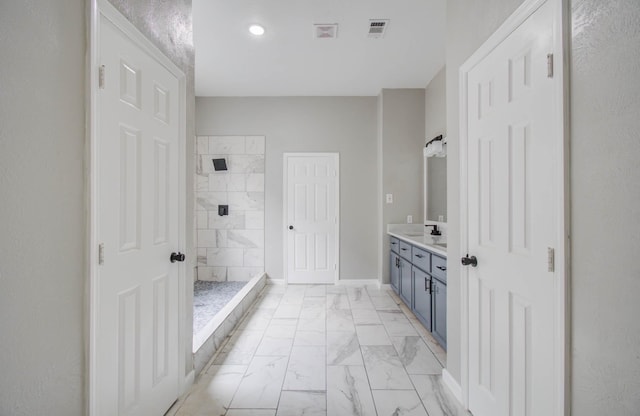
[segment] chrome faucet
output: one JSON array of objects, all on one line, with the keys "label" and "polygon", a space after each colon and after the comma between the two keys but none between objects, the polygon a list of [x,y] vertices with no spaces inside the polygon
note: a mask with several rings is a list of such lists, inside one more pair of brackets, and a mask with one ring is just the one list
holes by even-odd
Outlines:
[{"label": "chrome faucet", "polygon": [[441,234],[441,233],[438,229],[438,225],[436,224],[427,224],[429,225],[425,225],[425,227],[433,227],[430,234],[434,236],[440,236]]}]

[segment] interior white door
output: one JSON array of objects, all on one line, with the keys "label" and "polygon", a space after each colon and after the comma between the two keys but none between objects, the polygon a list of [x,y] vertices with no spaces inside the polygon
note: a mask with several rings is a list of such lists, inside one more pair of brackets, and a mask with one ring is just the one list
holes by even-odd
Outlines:
[{"label": "interior white door", "polygon": [[494,49],[468,73],[468,196],[468,252],[477,258],[477,267],[469,267],[469,408],[475,416],[516,416],[553,415],[558,387],[555,382],[558,365],[554,358],[557,315],[562,311],[555,310],[555,274],[548,264],[549,251],[558,246],[557,194],[561,181],[558,149],[562,147],[562,132],[557,130],[560,105],[555,102],[554,86],[560,80],[549,72],[547,55],[553,53],[554,19],[552,3],[548,1]]},{"label": "interior white door", "polygon": [[98,192],[99,198],[98,239],[103,245],[103,264],[98,267],[97,287],[96,374],[97,409],[100,415],[163,415],[179,395],[178,287],[181,262],[170,263],[170,255],[179,249],[179,82],[176,77],[108,20],[100,17],[99,59],[104,68],[103,88],[98,92]]},{"label": "interior white door", "polygon": [[337,274],[338,226],[338,154],[318,154],[316,155],[285,155],[286,188],[285,203],[287,216],[286,221],[287,283],[313,284],[334,283]]}]

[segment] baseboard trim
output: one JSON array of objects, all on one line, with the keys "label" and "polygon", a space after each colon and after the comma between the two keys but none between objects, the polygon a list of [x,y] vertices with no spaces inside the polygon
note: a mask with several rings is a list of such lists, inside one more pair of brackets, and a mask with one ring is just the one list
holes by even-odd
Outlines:
[{"label": "baseboard trim", "polygon": [[193,384],[195,380],[195,370],[191,370],[184,378],[180,391],[180,396],[184,395],[190,388]]},{"label": "baseboard trim", "polygon": [[384,290],[391,290],[392,288],[390,284],[384,284],[377,282],[379,289]]},{"label": "baseboard trim", "polygon": [[456,399],[464,406],[464,402],[462,399],[462,390],[460,385],[453,377],[446,368],[442,370],[442,379],[443,383],[449,390]]},{"label": "baseboard trim", "polygon": [[337,285],[346,285],[350,286],[357,285],[378,285],[378,280],[376,279],[342,279],[337,281]]},{"label": "baseboard trim", "polygon": [[267,284],[270,285],[284,285],[286,284],[284,280],[285,279],[275,279],[268,277],[267,278]]}]

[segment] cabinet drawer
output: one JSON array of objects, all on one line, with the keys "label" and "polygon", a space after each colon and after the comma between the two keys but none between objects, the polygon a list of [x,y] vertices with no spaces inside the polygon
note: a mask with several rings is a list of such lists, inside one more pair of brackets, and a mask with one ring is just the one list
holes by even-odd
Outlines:
[{"label": "cabinet drawer", "polygon": [[391,251],[396,252],[394,253],[399,253],[400,249],[399,248],[399,241],[398,239],[394,237],[390,237],[390,245]]},{"label": "cabinet drawer", "polygon": [[430,272],[431,258],[431,254],[428,252],[414,246],[412,249],[412,263],[417,267],[422,270],[426,272]]},{"label": "cabinet drawer", "polygon": [[412,246],[409,244],[403,241],[399,241],[400,252],[399,250],[399,252],[400,256],[410,261],[411,261]]},{"label": "cabinet drawer", "polygon": [[433,255],[431,259],[431,266],[432,264],[431,272],[432,276],[437,278],[443,282],[446,283],[447,260],[443,258]]}]

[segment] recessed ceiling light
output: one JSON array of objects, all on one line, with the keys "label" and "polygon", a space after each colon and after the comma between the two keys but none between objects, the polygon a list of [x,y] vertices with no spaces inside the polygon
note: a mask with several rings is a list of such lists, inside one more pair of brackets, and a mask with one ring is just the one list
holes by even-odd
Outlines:
[{"label": "recessed ceiling light", "polygon": [[260,36],[264,35],[265,31],[264,27],[260,25],[254,24],[249,27],[249,32],[254,35],[256,36]]}]

